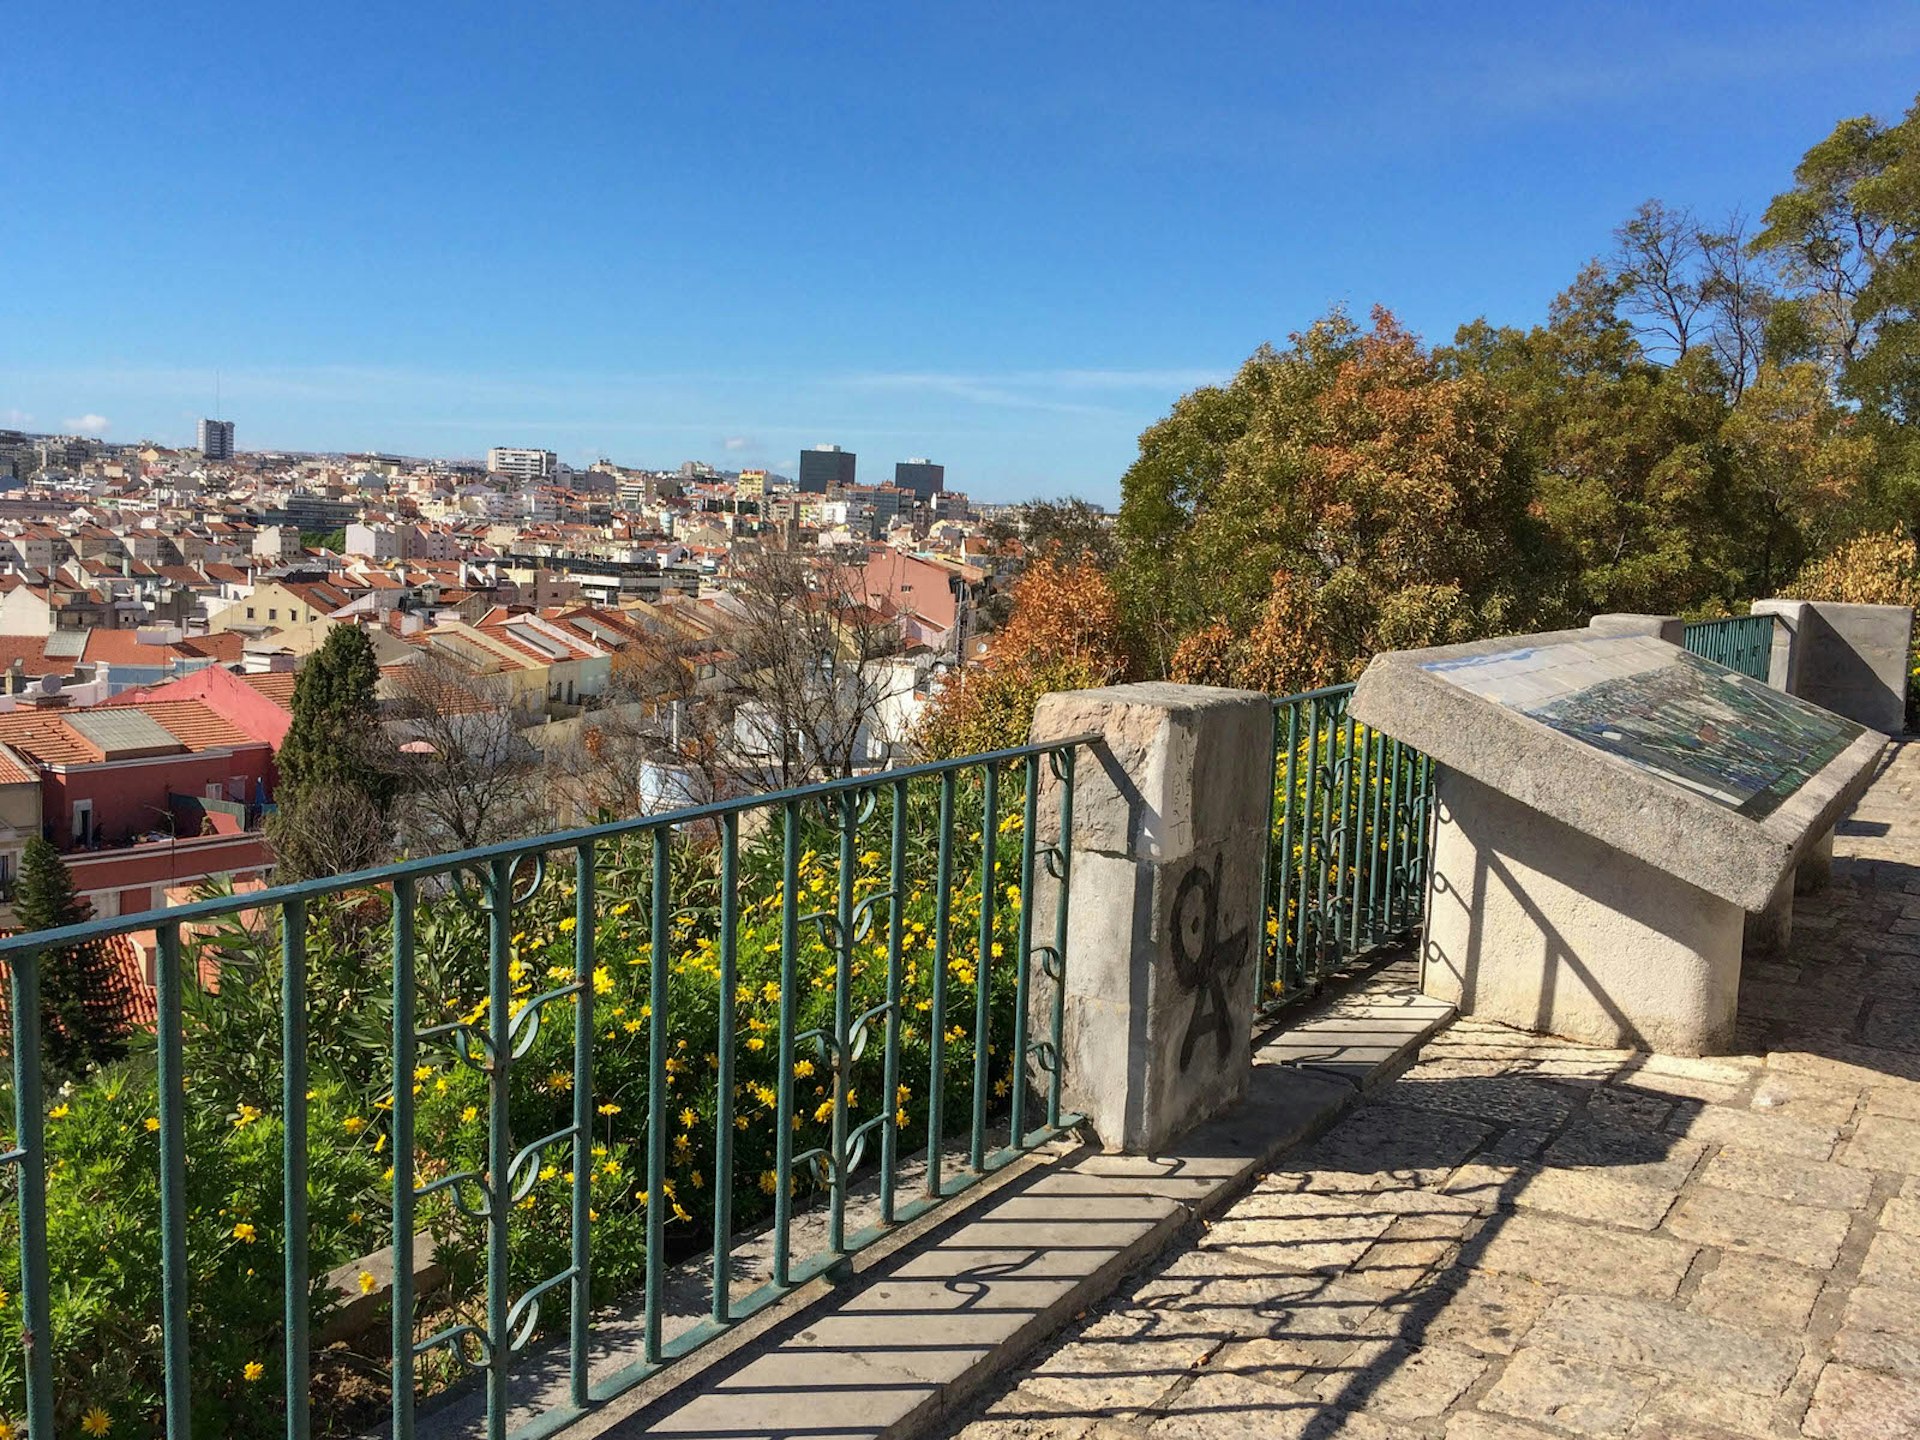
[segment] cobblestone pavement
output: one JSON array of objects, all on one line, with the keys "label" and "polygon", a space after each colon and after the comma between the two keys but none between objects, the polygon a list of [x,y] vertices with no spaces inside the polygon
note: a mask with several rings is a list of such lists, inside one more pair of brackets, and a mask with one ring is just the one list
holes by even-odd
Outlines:
[{"label": "cobblestone pavement", "polygon": [[1749,966],[1743,985],[1744,1056],[1700,1061],[1596,1049],[1463,1019],[1429,1045],[1419,1063],[1273,1172],[1187,1248],[1170,1253],[1070,1329],[955,1430],[965,1440],[1200,1440],[1220,1436],[1539,1440],[1550,1436],[1781,1437],[1920,1437],[1920,811],[1920,741],[1902,748],[1838,835],[1832,887],[1800,900],[1790,961]]}]

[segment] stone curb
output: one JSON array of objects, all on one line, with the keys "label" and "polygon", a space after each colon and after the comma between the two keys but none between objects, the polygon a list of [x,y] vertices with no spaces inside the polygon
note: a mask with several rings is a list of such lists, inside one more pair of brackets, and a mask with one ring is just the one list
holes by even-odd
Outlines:
[{"label": "stone curb", "polygon": [[853,1282],[811,1284],[768,1313],[769,1322],[716,1357],[711,1345],[569,1428],[578,1437],[824,1435],[912,1440],[931,1434],[1051,1334],[1114,1292],[1125,1276],[1243,1195],[1280,1155],[1324,1131],[1367,1090],[1405,1069],[1426,1039],[1452,1021],[1454,1010],[1389,982],[1349,995],[1268,1038],[1258,1048],[1246,1102],[1151,1157],[1108,1155],[1086,1146],[1033,1166],[879,1259]]}]

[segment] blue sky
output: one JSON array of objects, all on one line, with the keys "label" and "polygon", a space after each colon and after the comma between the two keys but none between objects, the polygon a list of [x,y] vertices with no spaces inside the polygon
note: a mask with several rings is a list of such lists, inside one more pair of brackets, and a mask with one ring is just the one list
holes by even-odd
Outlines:
[{"label": "blue sky", "polygon": [[187,444],[220,383],[242,445],[476,456],[491,444],[546,445],[573,461],[794,466],[800,447],[830,441],[859,451],[863,480],[914,454],[944,461],[952,485],[989,500],[1074,492],[1112,503],[1139,433],[1185,391],[1337,305],[1387,304],[1432,340],[1474,315],[1528,324],[1642,198],[1758,214],[1803,151],[1845,114],[1899,114],[1920,86],[1920,7],[1906,4],[1601,6],[971,5],[313,4],[133,5],[40,0],[7,8],[0,142],[0,423]]}]

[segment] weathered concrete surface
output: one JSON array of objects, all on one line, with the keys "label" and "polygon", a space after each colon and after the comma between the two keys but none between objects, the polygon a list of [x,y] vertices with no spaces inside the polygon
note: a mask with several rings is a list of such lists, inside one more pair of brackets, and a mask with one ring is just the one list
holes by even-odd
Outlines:
[{"label": "weathered concrete surface", "polygon": [[1459,773],[1443,769],[1438,780],[1422,985],[1428,995],[1458,1006],[1463,1014],[1603,1045],[1622,1045],[1696,1055],[1725,1050],[1733,1041],[1745,915],[1740,908]]},{"label": "weathered concrete surface", "polygon": [[1774,614],[1787,638],[1784,657],[1778,638],[1769,683],[1882,733],[1897,734],[1904,730],[1908,657],[1914,618],[1911,607],[1771,599],[1753,602],[1752,614]]},{"label": "weathered concrete surface", "polygon": [[[1066,1105],[1087,1117],[1106,1148],[1153,1155],[1184,1129],[1233,1107],[1246,1092],[1254,996],[1252,974],[1259,950],[1273,722],[1270,698],[1249,692],[1158,683],[1051,694],[1040,700],[1030,734],[1037,743],[1095,731],[1104,737],[1076,759],[1063,1041]],[[1028,915],[1052,915],[1059,881],[1042,873]],[[1037,1018],[1049,1016],[1053,984],[1037,969],[1033,1000]],[[1047,774],[1039,811],[1057,826],[1056,779]]]},{"label": "weathered concrete surface", "polygon": [[1654,1440],[1909,1440],[1920,1433],[1920,811],[1920,744],[1903,749],[1837,833],[1832,887],[1804,900],[1788,959],[1758,964],[1749,975],[1739,1019],[1743,1055],[1703,1060],[1589,1047],[1467,1019],[1438,1034],[1408,1072],[1375,1090],[1312,1145],[1289,1154],[1191,1248],[1159,1259],[954,1430],[964,1440],[1208,1440],[1209,1436],[1366,1437],[1370,1440],[1530,1440],[1589,1435]]},{"label": "weathered concrete surface", "polygon": [[1768,814],[1757,820],[1559,732],[1510,706],[1492,703],[1425,667],[1436,662],[1469,660],[1524,648],[1545,651],[1568,645],[1611,667],[1637,671],[1685,661],[1672,647],[1645,636],[1603,637],[1583,630],[1494,639],[1463,645],[1377,655],[1369,664],[1350,705],[1353,716],[1434,757],[1439,763],[1746,911],[1764,908],[1780,878],[1865,789],[1885,741],[1867,732]]}]

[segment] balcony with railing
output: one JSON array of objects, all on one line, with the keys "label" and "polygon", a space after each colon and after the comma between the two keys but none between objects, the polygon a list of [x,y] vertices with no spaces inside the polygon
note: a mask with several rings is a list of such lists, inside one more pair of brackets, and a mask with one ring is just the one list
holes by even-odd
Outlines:
[{"label": "balcony with railing", "polygon": [[[554,1433],[789,1298],[1044,1152],[1082,1123],[1071,1068],[1090,1043],[1067,1008],[1069,958],[1128,920],[1075,908],[1076,800],[1089,785],[1148,788],[1157,770],[1096,726],[1007,750],[686,809],[0,941],[10,974],[12,1130],[0,1159],[16,1191],[0,1266],[0,1413],[33,1433],[193,1434]],[[1419,933],[1428,900],[1436,766],[1349,712],[1352,685],[1267,701],[1252,775],[1270,774],[1257,871],[1258,939],[1232,1014],[1264,1024]],[[125,1059],[84,1077],[50,1065],[61,974],[87,947],[145,930],[158,937],[153,1028]],[[1688,648],[1757,663],[1776,621],[1732,634],[1689,628]],[[1171,936],[1176,968],[1218,939],[1211,910],[1196,941]],[[1186,924],[1186,884],[1163,901],[1173,931]]]}]

